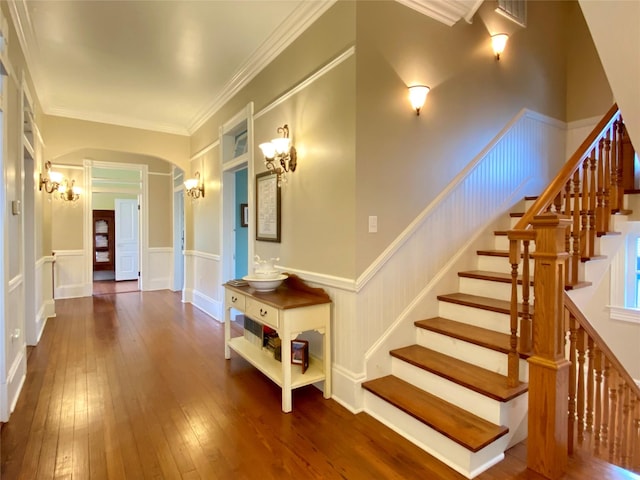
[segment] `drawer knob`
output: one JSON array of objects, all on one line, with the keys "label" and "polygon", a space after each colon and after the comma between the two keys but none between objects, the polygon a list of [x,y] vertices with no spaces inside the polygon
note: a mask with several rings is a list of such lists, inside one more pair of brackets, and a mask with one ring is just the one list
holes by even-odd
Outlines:
[{"label": "drawer knob", "polygon": [[261,317],[265,317],[267,315],[268,311],[261,308],[260,311],[260,315]]},{"label": "drawer knob", "polygon": [[236,303],[238,299],[237,297],[233,296],[231,298],[232,303]]}]

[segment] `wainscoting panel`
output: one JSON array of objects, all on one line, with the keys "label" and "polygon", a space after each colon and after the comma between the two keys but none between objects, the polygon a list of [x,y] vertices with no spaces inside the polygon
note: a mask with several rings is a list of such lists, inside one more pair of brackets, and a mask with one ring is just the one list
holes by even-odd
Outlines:
[{"label": "wainscoting panel", "polygon": [[9,281],[5,299],[6,303],[5,310],[5,334],[6,372],[2,372],[3,376],[0,388],[0,421],[6,422],[14,408],[26,377],[26,347],[24,329],[24,283],[22,275],[19,275]]},{"label": "wainscoting panel", "polygon": [[191,303],[218,321],[224,321],[223,310],[222,290],[220,276],[220,257],[218,255],[195,251],[185,251],[185,290],[183,296],[183,301]]},{"label": "wainscoting panel", "polygon": [[85,252],[82,250],[59,250],[54,252],[55,257],[54,274],[54,297],[58,299],[91,296],[92,292],[92,284],[90,279],[85,278]]},{"label": "wainscoting panel", "polygon": [[[55,303],[53,299],[53,268],[54,256],[41,257],[36,263],[35,282],[36,317],[32,326],[25,325],[27,332],[27,344],[32,345],[36,345],[40,338],[45,327],[47,318],[55,316]],[[28,323],[31,319],[25,319]]]},{"label": "wainscoting panel", "polygon": [[173,265],[173,247],[148,248],[148,272],[145,272],[148,276],[145,290],[152,290],[171,289],[172,285]]}]

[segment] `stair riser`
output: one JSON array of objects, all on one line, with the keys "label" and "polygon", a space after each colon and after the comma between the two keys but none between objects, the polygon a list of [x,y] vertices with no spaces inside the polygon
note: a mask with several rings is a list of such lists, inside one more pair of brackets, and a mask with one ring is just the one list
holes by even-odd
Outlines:
[{"label": "stair riser", "polygon": [[365,411],[375,418],[412,442],[436,458],[466,477],[473,478],[502,460],[508,444],[507,434],[479,451],[474,453],[470,451],[373,394],[365,390],[364,395]]},{"label": "stair riser", "polygon": [[509,447],[526,439],[527,429],[528,394],[527,392],[507,402],[501,402],[493,399],[450,381],[438,375],[414,366],[395,357],[392,360],[392,371],[394,375],[425,391],[497,425],[504,425],[509,428],[508,439]]},{"label": "stair riser", "polygon": [[500,408],[506,404],[485,396],[428,371],[424,370],[395,357],[392,360],[392,374],[425,391],[495,424],[499,425],[504,415]]},{"label": "stair riser", "polygon": [[[416,343],[420,345],[466,362],[471,363],[486,369],[503,375],[507,375],[508,362],[506,354],[444,335],[423,329],[418,328]],[[525,360],[519,359],[519,379],[524,382],[528,382],[528,364]]]},{"label": "stair riser", "polygon": [[[463,293],[487,297],[494,298],[500,300],[509,301],[511,298],[512,285],[508,283],[465,277],[460,277],[459,284],[459,291]],[[518,299],[522,299],[522,288],[519,284],[517,290]],[[530,297],[533,297],[533,289],[531,286],[530,291]]]},{"label": "stair riser", "polygon": [[503,333],[510,333],[510,320],[509,315],[463,305],[443,301],[439,301],[439,316],[460,322],[492,330]]},{"label": "stair riser", "polygon": [[[505,235],[494,235],[494,249],[499,250],[508,251],[510,247],[510,243],[508,237]],[[535,244],[531,241],[529,252],[533,252],[535,248]]]},{"label": "stair riser", "polygon": [[[503,257],[487,255],[477,255],[477,269],[482,270],[508,274],[511,273],[511,266],[507,257]],[[533,274],[534,261],[531,257],[529,265],[531,274]],[[519,268],[519,273],[522,274],[522,261],[520,261]]]}]

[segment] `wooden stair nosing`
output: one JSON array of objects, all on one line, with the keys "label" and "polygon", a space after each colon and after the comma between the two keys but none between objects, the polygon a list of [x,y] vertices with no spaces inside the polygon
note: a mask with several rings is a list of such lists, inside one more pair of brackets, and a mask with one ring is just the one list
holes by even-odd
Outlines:
[{"label": "wooden stair nosing", "polygon": [[[510,350],[510,334],[499,332],[441,317],[434,317],[427,319],[420,320],[413,322],[416,327],[463,341],[504,354],[508,354]],[[519,352],[520,358],[526,359],[530,356],[530,352]]]},{"label": "wooden stair nosing", "polygon": [[[456,304],[509,315],[511,310],[511,305],[510,301],[500,300],[493,298],[456,292],[450,294],[438,295],[437,298],[440,301]],[[521,314],[525,311],[522,303],[518,303],[518,313]],[[528,309],[529,315],[533,315],[534,311],[533,305],[531,304]]]},{"label": "wooden stair nosing", "polygon": [[404,361],[416,367],[441,377],[494,400],[504,403],[513,399],[524,393],[528,390],[528,385],[522,382],[515,387],[507,387],[507,377],[497,373],[444,354],[419,345],[412,345],[392,350],[389,354],[398,359]]},{"label": "wooden stair nosing", "polygon": [[507,434],[509,430],[507,426],[498,426],[416,387],[392,375],[364,382],[362,387],[392,405],[472,452],[477,452],[499,438]]},{"label": "wooden stair nosing", "polygon": [[[470,271],[459,272],[458,275],[460,277],[477,279],[490,281],[502,283],[506,283],[511,284],[512,280],[511,274],[507,273],[486,271],[480,270],[474,270]],[[522,277],[520,274],[517,279],[517,283],[522,286]],[[530,280],[530,285],[534,284],[532,277]]]}]

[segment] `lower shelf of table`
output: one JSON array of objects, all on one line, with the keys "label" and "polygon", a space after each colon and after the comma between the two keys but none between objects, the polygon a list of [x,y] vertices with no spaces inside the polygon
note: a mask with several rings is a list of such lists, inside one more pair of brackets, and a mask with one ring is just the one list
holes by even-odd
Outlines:
[{"label": "lower shelf of table", "polygon": [[[278,385],[283,387],[283,363],[274,359],[271,353],[258,347],[241,337],[234,337],[229,340],[228,346]],[[303,375],[300,365],[294,364],[289,366],[292,372],[291,379],[291,388],[293,389],[321,381],[325,379],[324,369],[321,361],[313,357],[310,357],[309,366]]]}]

